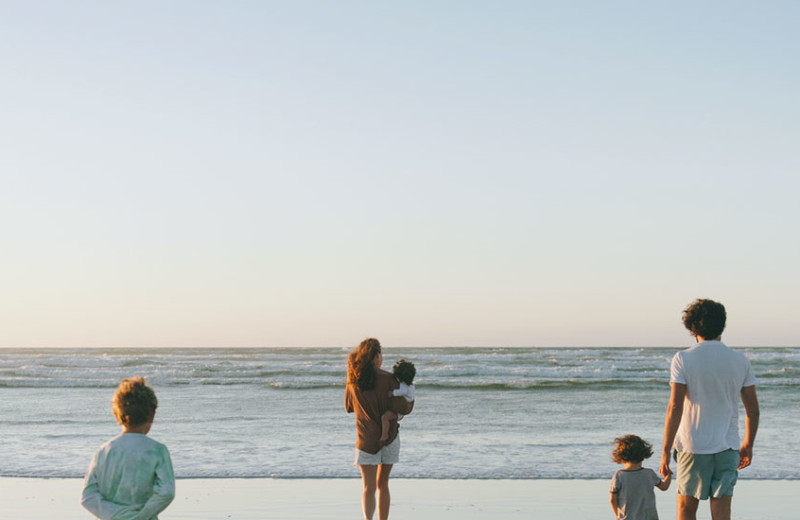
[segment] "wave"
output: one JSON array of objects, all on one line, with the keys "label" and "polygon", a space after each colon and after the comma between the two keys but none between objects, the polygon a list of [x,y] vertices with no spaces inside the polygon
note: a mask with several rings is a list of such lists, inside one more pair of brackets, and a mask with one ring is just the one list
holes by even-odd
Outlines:
[{"label": "wave", "polygon": [[641,388],[651,388],[655,386],[662,386],[666,383],[662,380],[656,379],[641,381],[636,381],[621,379],[592,380],[588,379],[579,380],[575,379],[567,379],[565,380],[518,380],[506,382],[463,382],[433,383],[425,384],[424,388],[486,391],[495,390],[520,391],[531,390],[577,389],[584,388],[607,389],[636,387]]},{"label": "wave", "polygon": [[[334,348],[275,349],[72,349],[26,350],[0,349],[0,388],[113,388],[123,378],[141,374],[156,386],[218,386],[249,385],[283,389],[340,388],[345,382],[346,350]],[[387,349],[387,357],[409,357],[417,364],[419,386],[431,389],[488,390],[519,390],[592,388],[650,388],[668,383],[669,358],[677,349],[609,348],[600,349],[584,348],[541,349],[531,348],[458,348],[433,348]],[[750,349],[745,352],[752,360],[759,386],[794,389],[800,386],[800,348]]]},{"label": "wave", "polygon": [[[501,390],[512,391],[591,388],[600,389],[629,388],[633,387],[647,389],[666,384],[661,380],[637,381],[618,379],[609,380],[560,380],[540,381],[518,380],[503,382],[488,381],[484,382],[432,382],[417,385],[420,390],[496,391]],[[282,390],[333,389],[345,390],[345,383],[340,381],[299,381],[287,380],[283,381],[222,379],[206,380],[183,379],[157,382],[154,386],[178,387],[189,386],[257,386]],[[19,381],[0,381],[0,388],[61,388],[84,389],[113,388],[118,384],[118,380],[101,380],[97,381],[75,380],[68,381],[58,380],[41,380],[29,381],[21,380]]]},{"label": "wave", "polygon": [[[640,380],[613,378],[611,379],[573,379],[488,381],[482,382],[473,380],[455,381],[429,381],[417,384],[420,391],[474,391],[478,392],[501,391],[515,392],[553,390],[650,390],[667,387],[668,382],[660,378]],[[346,384],[341,380],[297,380],[290,378],[283,380],[272,380],[263,378],[221,379],[196,379],[192,378],[163,380],[147,378],[154,387],[186,387],[190,386],[207,387],[225,387],[242,386],[257,387],[288,391],[293,390],[327,389],[344,390]],[[58,388],[81,389],[105,389],[114,390],[120,379],[83,380],[77,379],[18,379],[16,380],[0,380],[0,389],[51,389]],[[800,390],[800,381],[793,379],[760,377],[758,384],[760,390],[770,389],[791,392]]]},{"label": "wave", "polygon": [[[397,478],[427,480],[596,480],[609,480],[608,472],[591,472],[579,471],[561,472],[543,471],[536,474],[526,474],[510,475],[506,473],[495,474],[462,472],[448,473],[440,471],[404,471],[399,468],[392,472]],[[246,472],[236,471],[218,471],[176,472],[176,478],[183,480],[212,479],[278,479],[282,480],[305,479],[353,479],[352,472],[333,471],[326,473],[277,471],[273,472],[253,471]],[[0,471],[0,478],[50,478],[83,479],[84,473],[72,471]],[[785,473],[766,474],[756,476],[740,476],[738,480],[761,481],[800,481],[800,475]]]}]

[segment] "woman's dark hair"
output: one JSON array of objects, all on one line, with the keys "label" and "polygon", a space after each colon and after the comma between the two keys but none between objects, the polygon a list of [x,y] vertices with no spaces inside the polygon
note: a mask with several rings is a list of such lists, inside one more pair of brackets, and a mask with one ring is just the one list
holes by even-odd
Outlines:
[{"label": "woman's dark hair", "polygon": [[620,463],[628,462],[633,463],[639,463],[653,455],[652,445],[635,435],[626,435],[615,439],[615,448],[612,453],[613,462]]},{"label": "woman's dark hair", "polygon": [[724,306],[720,303],[707,299],[698,299],[683,310],[683,325],[695,336],[699,336],[705,339],[714,339],[720,337],[726,325],[726,312]]},{"label": "woman's dark hair", "polygon": [[375,387],[376,377],[376,370],[374,364],[374,360],[375,356],[381,353],[381,346],[378,340],[374,338],[367,338],[360,343],[350,354],[348,360],[348,371],[347,382],[354,384],[361,390],[370,390]]},{"label": "woman's dark hair", "polygon": [[399,381],[412,386],[416,371],[414,364],[401,358],[393,367],[393,374]]}]

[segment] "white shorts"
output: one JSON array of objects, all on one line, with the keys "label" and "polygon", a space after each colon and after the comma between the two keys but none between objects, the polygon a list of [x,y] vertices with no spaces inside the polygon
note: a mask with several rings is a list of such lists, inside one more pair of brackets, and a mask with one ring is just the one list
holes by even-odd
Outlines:
[{"label": "white shorts", "polygon": [[371,465],[394,464],[399,461],[400,445],[399,435],[391,444],[384,446],[378,453],[373,454],[360,450],[356,449],[355,460],[354,465]]}]

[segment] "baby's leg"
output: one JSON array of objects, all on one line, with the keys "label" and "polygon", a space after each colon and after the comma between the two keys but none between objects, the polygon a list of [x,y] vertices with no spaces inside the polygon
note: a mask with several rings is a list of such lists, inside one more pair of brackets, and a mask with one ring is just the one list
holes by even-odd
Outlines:
[{"label": "baby's leg", "polygon": [[382,430],[380,441],[382,442],[387,441],[389,433],[390,421],[397,418],[397,414],[391,411],[387,411],[381,416]]}]

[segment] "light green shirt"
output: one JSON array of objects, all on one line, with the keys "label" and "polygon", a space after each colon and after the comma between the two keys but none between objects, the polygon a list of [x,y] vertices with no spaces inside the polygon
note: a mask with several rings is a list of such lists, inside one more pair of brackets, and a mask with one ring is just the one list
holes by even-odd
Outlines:
[{"label": "light green shirt", "polygon": [[84,507],[101,520],[157,520],[157,515],[171,503],[175,494],[174,474],[168,450],[164,445],[153,440],[145,435],[132,433],[123,433],[103,444],[96,452],[86,474],[81,502]]}]

